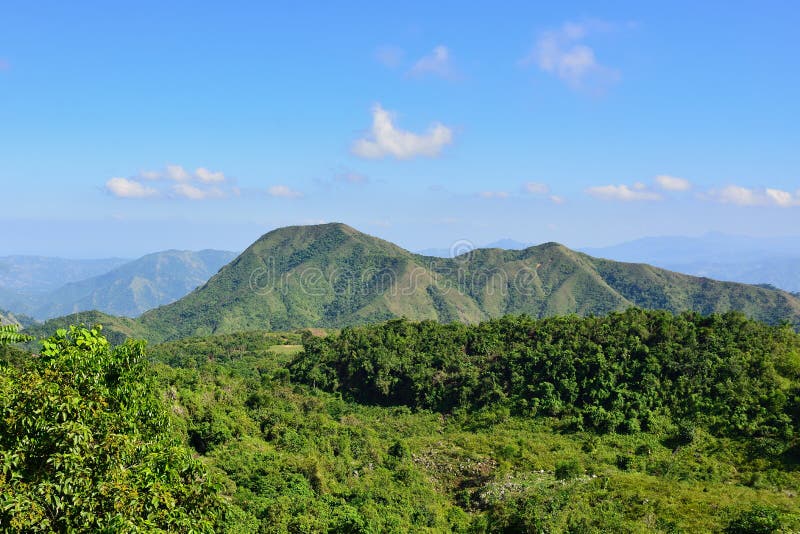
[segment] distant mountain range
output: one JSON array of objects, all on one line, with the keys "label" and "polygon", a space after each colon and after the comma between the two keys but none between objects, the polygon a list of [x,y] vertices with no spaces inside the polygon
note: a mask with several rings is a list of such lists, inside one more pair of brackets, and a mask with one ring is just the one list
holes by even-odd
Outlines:
[{"label": "distant mountain range", "polygon": [[175,301],[206,281],[237,254],[232,252],[207,250],[197,252],[170,250],[147,255],[134,261],[116,259],[96,260],[69,260],[54,258],[15,256],[0,258],[0,306],[41,320],[87,310],[99,310],[110,314],[134,317],[149,309]]},{"label": "distant mountain range", "polygon": [[585,248],[580,250],[591,255],[621,261],[646,263],[675,271],[722,280],[734,281],[752,284],[769,284],[788,291],[800,292],[800,237],[758,238],[712,233],[697,237],[650,237],[602,248]]},{"label": "distant mountain range", "polygon": [[[216,252],[194,253],[172,251],[147,256],[88,281],[69,284],[53,292],[66,302],[97,303],[113,310],[119,294],[124,310],[139,309],[175,295],[197,283],[202,284],[181,299],[145,312],[136,319],[111,316],[100,312],[84,312],[56,319],[35,330],[40,334],[73,322],[101,322],[116,335],[144,337],[156,341],[199,335],[256,329],[281,330],[310,327],[338,327],[404,316],[411,319],[474,322],[511,313],[524,313],[537,317],[567,314],[603,314],[632,306],[678,311],[691,310],[704,313],[738,310],[751,317],[771,323],[786,321],[800,327],[800,298],[771,288],[694,277],[640,263],[624,263],[587,255],[552,242],[519,250],[478,249],[450,259],[416,254],[340,223],[322,225],[287,227],[268,232],[203,283],[203,276],[211,274],[212,266],[233,258],[233,254]],[[179,292],[167,293],[165,289],[183,283]]]},{"label": "distant mountain range", "polygon": [[[576,249],[592,256],[627,262],[644,263],[678,272],[720,280],[754,284],[768,284],[790,292],[800,292],[800,237],[757,238],[716,233],[710,233],[699,237],[648,237],[606,247],[582,248]],[[433,248],[419,251],[420,254],[449,258],[469,247],[466,241],[460,241],[452,248]],[[510,239],[502,239],[482,246],[479,248],[499,248],[507,250],[520,250],[534,245]]]},{"label": "distant mountain range", "polygon": [[309,327],[339,327],[403,316],[413,319],[474,322],[511,313],[524,313],[537,317],[565,314],[602,314],[635,306],[677,311],[692,310],[704,313],[738,310],[759,320],[774,323],[786,320],[800,326],[800,299],[782,291],[736,283],[722,282],[680,274],[642,264],[623,263],[595,258],[552,242],[520,250],[480,249],[453,259],[432,257],[411,253],[393,244],[365,234],[343,224],[280,228],[263,236],[199,288],[173,303],[146,312],[136,319],[123,319],[92,312],[60,318],[41,326],[42,333],[72,322],[103,322],[111,331],[160,341],[188,336],[258,329],[281,330]]},{"label": "distant mountain range", "polygon": [[43,294],[56,289],[67,283],[79,281],[106,273],[132,260],[116,258],[96,259],[70,259],[35,256],[2,256],[0,260],[0,289],[7,294]]}]

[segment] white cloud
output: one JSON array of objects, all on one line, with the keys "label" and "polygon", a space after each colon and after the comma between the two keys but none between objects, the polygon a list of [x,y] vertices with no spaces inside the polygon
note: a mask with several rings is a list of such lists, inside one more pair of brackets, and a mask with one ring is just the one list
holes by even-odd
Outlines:
[{"label": "white cloud", "polygon": [[768,188],[765,191],[766,197],[775,204],[781,207],[788,207],[800,204],[800,194],[793,195],[789,192]]},{"label": "white cloud", "polygon": [[528,57],[522,63],[537,65],[542,71],[555,75],[574,90],[589,90],[600,91],[619,80],[619,71],[603,65],[597,60],[595,52],[592,48],[581,42],[595,29],[608,29],[610,25],[596,21],[589,23],[566,23],[559,29],[542,33]]},{"label": "white cloud", "polygon": [[557,195],[552,195],[548,198],[555,204],[563,204],[566,200],[562,197]]},{"label": "white cloud", "polygon": [[[144,170],[129,178],[113,178],[106,183],[107,190],[117,196],[125,196],[129,198],[143,198],[155,196],[165,196],[180,197],[195,200],[226,197],[230,195],[239,196],[239,190],[232,181],[227,178],[223,172],[216,172],[200,166],[192,174],[180,165],[171,164],[160,170]],[[170,187],[168,182],[178,182]]]},{"label": "white cloud", "polygon": [[480,198],[493,199],[504,199],[510,196],[508,192],[502,191],[484,191],[479,193]]},{"label": "white cloud", "polygon": [[121,177],[115,177],[108,180],[105,185],[107,191],[114,196],[121,198],[140,198],[153,197],[158,195],[158,191],[153,188],[145,186],[137,181]]},{"label": "white cloud", "polygon": [[666,175],[660,175],[655,177],[656,184],[662,189],[668,191],[685,191],[691,188],[691,184],[687,179]]},{"label": "white cloud", "polygon": [[410,75],[419,77],[429,75],[433,75],[445,78],[454,78],[456,75],[456,71],[453,65],[448,48],[442,45],[435,47],[431,53],[423,57],[416,62],[409,72]]},{"label": "white cloud", "polygon": [[224,192],[216,188],[208,189],[202,189],[187,183],[181,183],[173,185],[172,190],[177,196],[192,200],[201,200],[209,198],[220,198],[226,196]]},{"label": "white cloud", "polygon": [[166,165],[166,172],[165,176],[169,179],[181,182],[190,180],[191,176],[182,166],[178,165]]},{"label": "white cloud", "polygon": [[729,185],[719,190],[713,190],[706,196],[710,199],[724,204],[731,204],[741,206],[775,206],[784,208],[796,206],[800,206],[800,191],[793,193],[777,189],[767,188],[762,190],[744,187],[736,185]]},{"label": "white cloud", "polygon": [[212,172],[205,168],[201,167],[196,169],[195,174],[198,180],[204,183],[216,183],[225,182],[226,180],[224,173],[220,172]]},{"label": "white cloud", "polygon": [[643,187],[636,187],[644,184],[637,184],[632,188],[626,185],[608,185],[591,187],[585,190],[586,193],[595,198],[604,200],[635,201],[646,201],[661,200],[661,195],[655,192],[650,191]]},{"label": "white cloud", "polygon": [[549,193],[550,189],[548,185],[543,183],[535,182],[526,182],[523,186],[523,191],[530,194],[543,195]]},{"label": "white cloud", "polygon": [[284,185],[275,185],[268,188],[268,194],[273,197],[292,198],[298,198],[304,196],[301,192],[293,190],[288,186]]},{"label": "white cloud", "polygon": [[453,134],[451,129],[439,123],[432,124],[427,133],[422,135],[398,129],[393,123],[393,115],[378,104],[373,107],[373,124],[369,137],[353,142],[352,152],[359,157],[371,159],[383,158],[388,155],[400,159],[407,159],[419,156],[433,157],[438,155],[445,146],[452,143]]}]

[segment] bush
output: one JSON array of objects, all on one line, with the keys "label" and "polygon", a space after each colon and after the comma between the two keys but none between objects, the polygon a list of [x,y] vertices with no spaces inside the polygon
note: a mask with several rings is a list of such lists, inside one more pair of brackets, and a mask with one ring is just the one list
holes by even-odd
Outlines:
[{"label": "bush", "polygon": [[768,534],[778,532],[781,528],[782,524],[780,512],[772,508],[760,505],[754,505],[751,509],[739,512],[731,521],[724,531],[729,534]]},{"label": "bush", "polygon": [[627,471],[630,470],[633,466],[634,461],[632,456],[625,454],[618,454],[615,460],[615,464],[619,470]]},{"label": "bush", "polygon": [[569,459],[568,460],[558,461],[555,466],[555,477],[560,480],[564,480],[576,478],[582,474],[583,470],[577,459]]}]

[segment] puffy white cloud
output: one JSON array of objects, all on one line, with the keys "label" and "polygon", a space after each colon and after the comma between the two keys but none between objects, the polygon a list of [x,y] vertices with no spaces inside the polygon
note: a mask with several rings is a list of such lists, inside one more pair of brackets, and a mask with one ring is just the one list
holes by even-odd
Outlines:
[{"label": "puffy white cloud", "polygon": [[548,198],[555,204],[563,204],[566,200],[562,197],[557,195],[552,195]]},{"label": "puffy white cloud", "polygon": [[[145,170],[130,178],[113,178],[106,183],[106,189],[116,196],[124,196],[130,198],[143,198],[157,196],[167,196],[184,198],[196,200],[225,197],[231,195],[239,195],[239,189],[221,172],[215,172],[203,167],[198,167],[192,174],[180,165],[171,164],[160,170]],[[177,182],[170,186],[168,182]]]},{"label": "puffy white cloud", "polygon": [[793,194],[789,192],[775,189],[767,188],[765,191],[766,196],[773,203],[781,207],[788,207],[800,204],[800,194]]},{"label": "puffy white cloud", "polygon": [[550,189],[548,185],[544,183],[534,182],[526,182],[522,187],[523,191],[530,194],[543,195],[549,193]]},{"label": "puffy white cloud", "polygon": [[628,202],[633,201],[646,201],[661,200],[661,195],[655,192],[648,190],[641,184],[637,184],[632,187],[625,185],[608,185],[591,187],[585,190],[586,193],[593,197],[604,200],[615,200]]},{"label": "puffy white cloud", "polygon": [[410,75],[419,77],[429,75],[433,75],[445,78],[452,78],[456,76],[456,70],[452,63],[450,53],[447,47],[440,45],[435,47],[431,53],[423,57],[416,62],[409,72]]},{"label": "puffy white cloud", "polygon": [[169,179],[181,182],[190,180],[191,176],[182,166],[178,165],[166,165],[166,171],[165,176]]},{"label": "puffy white cloud", "polygon": [[528,57],[522,63],[537,65],[542,71],[555,75],[574,90],[588,89],[593,90],[601,90],[619,80],[619,72],[602,64],[597,60],[595,52],[591,47],[581,42],[595,29],[602,28],[607,29],[611,25],[594,21],[590,23],[566,23],[560,28],[542,33]]},{"label": "puffy white cloud", "polygon": [[292,189],[286,185],[275,185],[268,188],[268,194],[273,197],[292,198],[298,198],[304,195],[300,192]]},{"label": "puffy white cloud", "polygon": [[152,187],[148,187],[137,181],[121,177],[115,177],[108,180],[105,185],[107,191],[114,196],[121,198],[140,198],[153,197],[158,195],[158,191]]},{"label": "puffy white cloud", "polygon": [[731,204],[741,206],[775,206],[784,208],[796,206],[800,206],[800,191],[793,193],[779,189],[767,188],[762,190],[735,185],[729,185],[719,190],[713,190],[708,193],[707,198],[725,204]]},{"label": "puffy white cloud", "polygon": [[224,173],[220,172],[212,172],[205,168],[201,167],[196,169],[195,174],[198,180],[204,183],[219,183],[227,181]]},{"label": "puffy white cloud", "polygon": [[666,175],[660,175],[655,177],[656,184],[662,189],[668,191],[685,191],[691,188],[691,184],[688,179]]},{"label": "puffy white cloud", "polygon": [[508,192],[502,191],[483,191],[478,194],[481,198],[492,199],[504,199],[510,196]]},{"label": "puffy white cloud", "polygon": [[354,141],[351,152],[360,157],[370,159],[382,158],[386,156],[392,156],[399,159],[408,159],[419,156],[433,157],[438,155],[446,145],[452,144],[453,134],[451,129],[439,123],[432,124],[427,133],[421,135],[396,128],[393,122],[393,115],[378,104],[373,107],[373,122],[369,137]]},{"label": "puffy white cloud", "polygon": [[192,200],[201,200],[211,198],[220,198],[226,196],[224,192],[217,188],[203,189],[187,183],[180,183],[172,186],[172,190],[177,196]]}]

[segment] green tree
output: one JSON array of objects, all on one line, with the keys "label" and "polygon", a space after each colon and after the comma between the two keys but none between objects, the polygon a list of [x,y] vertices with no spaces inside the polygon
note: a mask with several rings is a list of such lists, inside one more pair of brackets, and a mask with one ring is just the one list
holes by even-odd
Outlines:
[{"label": "green tree", "polygon": [[212,532],[226,509],[205,469],[181,444],[170,437],[168,419],[155,393],[144,355],[144,342],[131,341],[116,347],[111,346],[97,328],[70,327],[43,341],[41,354],[21,368],[0,365],[0,530],[14,532],[133,531]]}]

